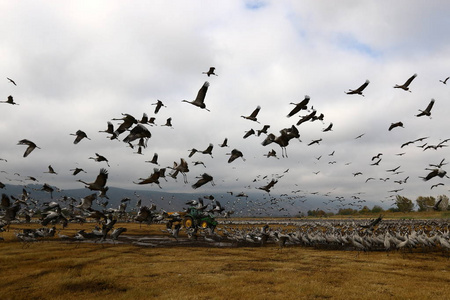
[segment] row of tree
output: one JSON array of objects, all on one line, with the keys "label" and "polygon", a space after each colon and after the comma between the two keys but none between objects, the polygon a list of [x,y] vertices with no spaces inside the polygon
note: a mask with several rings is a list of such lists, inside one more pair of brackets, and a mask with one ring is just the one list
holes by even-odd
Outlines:
[{"label": "row of tree", "polygon": [[[436,198],[431,196],[420,196],[415,200],[416,204],[411,200],[403,196],[397,195],[394,204],[397,206],[390,208],[386,211],[397,212],[410,212],[414,211],[415,205],[417,205],[417,211],[421,212],[426,211],[445,211],[449,210],[449,198],[445,195],[441,195]],[[360,210],[349,208],[341,208],[337,213],[327,212],[319,209],[315,210],[309,210],[307,213],[308,216],[317,217],[324,217],[336,215],[355,215],[360,214],[381,213],[385,211],[381,206],[376,205],[371,209],[365,206]]]}]

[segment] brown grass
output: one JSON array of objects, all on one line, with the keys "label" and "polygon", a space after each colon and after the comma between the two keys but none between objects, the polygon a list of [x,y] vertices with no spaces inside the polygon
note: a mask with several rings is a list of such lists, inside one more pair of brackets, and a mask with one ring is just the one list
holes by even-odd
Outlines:
[{"label": "brown grass", "polygon": [[[55,238],[30,244],[25,247],[12,236],[15,228],[36,227],[36,225],[12,225],[10,233],[3,233],[6,242],[0,242],[0,299],[7,299],[121,299],[450,299],[448,288],[450,281],[450,260],[440,253],[403,253],[393,252],[388,255],[382,252],[360,253],[353,251],[326,251],[296,246],[280,249],[273,245],[251,248],[214,248],[192,247],[146,248],[123,244],[117,245],[61,242]],[[161,225],[140,226],[136,224],[117,224],[128,228],[127,234],[161,234]],[[71,223],[63,233],[71,235],[82,226],[87,232],[94,224],[75,225]]]}]

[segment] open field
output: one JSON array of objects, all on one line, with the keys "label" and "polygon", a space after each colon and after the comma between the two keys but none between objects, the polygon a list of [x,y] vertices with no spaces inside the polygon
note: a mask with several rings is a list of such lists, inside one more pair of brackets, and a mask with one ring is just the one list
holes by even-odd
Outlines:
[{"label": "open field", "polygon": [[[408,250],[385,252],[381,251],[367,252],[336,250],[321,250],[310,247],[291,245],[281,248],[272,243],[256,247],[215,247],[210,245],[174,247],[143,247],[121,242],[117,244],[105,243],[62,241],[57,236],[26,244],[18,241],[13,232],[27,228],[38,228],[40,224],[12,224],[9,232],[2,233],[4,241],[0,243],[0,285],[1,299],[97,299],[107,297],[114,299],[331,299],[450,299],[448,288],[450,281],[450,262],[447,254],[437,251],[416,251]],[[148,236],[164,238],[174,241],[167,232],[162,232],[164,225],[142,225],[131,223],[120,223],[114,227],[127,227],[126,236]],[[70,236],[81,229],[89,230],[95,227],[93,223],[71,224],[61,232]],[[184,234],[180,232],[180,238],[184,238]]]}]

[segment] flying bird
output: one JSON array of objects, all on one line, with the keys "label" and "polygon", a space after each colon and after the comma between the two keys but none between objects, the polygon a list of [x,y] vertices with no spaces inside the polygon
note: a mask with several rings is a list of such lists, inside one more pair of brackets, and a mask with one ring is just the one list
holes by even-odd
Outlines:
[{"label": "flying bird", "polygon": [[445,80],[438,80],[444,84],[447,84],[447,82],[450,77],[446,77],[448,78],[445,78]]},{"label": "flying bird", "polygon": [[358,88],[354,90],[349,89],[349,91],[344,93],[348,94],[358,94],[364,96],[362,93],[366,87],[367,87],[370,82],[369,80],[366,80],[365,83],[364,83]]},{"label": "flying bird", "polygon": [[98,162],[99,162],[105,161],[107,164],[109,168],[110,166],[108,160],[106,159],[107,158],[97,153],[95,153],[96,157],[89,157],[89,159],[92,159]]},{"label": "flying bird", "polygon": [[417,75],[418,74],[416,74],[412,75],[403,85],[397,85],[397,84],[393,87],[396,88],[400,88],[406,91],[412,92],[409,90],[409,86],[414,79]]},{"label": "flying bird", "polygon": [[17,85],[13,79],[12,81],[12,79],[7,77],[7,81],[8,80],[13,84],[16,86],[17,86]]},{"label": "flying bird", "polygon": [[73,174],[72,175],[74,176],[80,173],[81,172],[82,172],[86,173],[87,172],[80,168],[74,168],[76,169],[71,169],[68,171],[73,171]]},{"label": "flying bird", "polygon": [[258,107],[248,116],[241,116],[242,118],[257,122],[258,124],[259,122],[257,120],[257,116],[261,108],[260,106],[256,106]]},{"label": "flying bird", "polygon": [[206,110],[209,111],[209,109],[207,109],[205,104],[204,102],[205,98],[209,85],[210,85],[208,81],[205,81],[205,82],[198,92],[196,99],[192,101],[184,100],[182,100],[182,102],[186,102],[201,108]]},{"label": "flying bird", "polygon": [[289,103],[295,105],[295,107],[291,110],[287,116],[288,118],[294,115],[301,110],[306,110],[307,108],[307,104],[308,104],[310,100],[310,96],[306,95],[305,94],[305,99],[300,102],[296,104],[297,103]]},{"label": "flying bird", "polygon": [[328,125],[329,126],[325,128],[321,131],[325,132],[332,131],[333,123],[331,123]]},{"label": "flying bird", "polygon": [[87,138],[89,141],[90,139],[85,132],[81,130],[77,130],[75,134],[69,134],[75,136],[76,136],[76,137],[73,143],[76,144],[78,144],[83,138]]},{"label": "flying bird", "polygon": [[259,187],[257,188],[265,191],[269,193],[271,188],[275,185],[278,181],[274,179],[273,179],[265,186]]},{"label": "flying bird", "polygon": [[108,178],[108,172],[106,169],[102,168],[101,168],[99,173],[97,176],[95,181],[90,183],[88,183],[82,180],[77,180],[80,182],[84,183],[86,188],[90,189],[91,190],[101,191],[105,190],[105,186]]},{"label": "flying bird", "polygon": [[159,100],[158,99],[156,103],[152,103],[152,105],[156,105],[154,112],[156,114],[158,113],[161,107],[166,107],[163,103],[163,102]]},{"label": "flying bird", "polygon": [[159,154],[155,153],[154,154],[151,161],[146,161],[144,162],[152,163],[158,165],[158,155]]},{"label": "flying bird", "polygon": [[105,132],[109,134],[114,134],[114,128],[113,124],[109,121],[107,123],[107,129],[102,131],[98,131],[101,132]]},{"label": "flying bird", "polygon": [[243,157],[241,158],[245,161],[245,159],[242,152],[236,149],[234,149],[230,152],[232,153],[227,153],[227,155],[231,155],[229,159],[228,158],[228,163],[231,163],[232,162],[239,157]]},{"label": "flying bird", "polygon": [[27,157],[35,148],[40,149],[35,143],[31,141],[26,139],[23,139],[18,142],[18,145],[26,145],[28,146],[26,150],[23,155],[23,157]]},{"label": "flying bird", "polygon": [[142,181],[138,182],[134,182],[135,184],[139,184],[139,185],[155,183],[156,184],[161,188],[160,184],[159,179],[161,176],[160,169],[156,168],[154,168],[154,170],[152,174],[147,178],[142,178],[138,179]]},{"label": "flying bird", "polygon": [[217,76],[219,75],[215,74],[215,67],[210,67],[210,69],[206,72],[202,72],[202,74],[206,74],[209,78],[211,76],[209,75],[213,75]]},{"label": "flying bird", "polygon": [[402,127],[403,129],[403,124],[400,120],[400,122],[392,123],[391,124],[388,129],[390,131],[395,128],[398,127]]},{"label": "flying bird", "polygon": [[5,103],[13,105],[17,105],[19,104],[15,103],[13,98],[10,94],[10,96],[8,96],[6,101],[0,101],[0,103]]},{"label": "flying bird", "polygon": [[57,175],[57,173],[56,173],[51,165],[48,166],[48,171],[43,173],[48,173]]},{"label": "flying bird", "polygon": [[215,185],[213,181],[213,177],[206,173],[205,173],[200,176],[198,181],[192,185],[192,188],[196,189],[209,182],[214,186]]},{"label": "flying bird", "polygon": [[428,105],[425,110],[418,110],[421,112],[417,115],[416,115],[417,117],[424,116],[424,115],[430,117],[431,117],[431,110],[433,107],[435,100],[433,99],[431,99],[430,103]]},{"label": "flying bird", "polygon": [[221,142],[223,143],[218,145],[221,147],[228,147],[227,143],[228,141],[228,140],[226,137],[223,142]]}]

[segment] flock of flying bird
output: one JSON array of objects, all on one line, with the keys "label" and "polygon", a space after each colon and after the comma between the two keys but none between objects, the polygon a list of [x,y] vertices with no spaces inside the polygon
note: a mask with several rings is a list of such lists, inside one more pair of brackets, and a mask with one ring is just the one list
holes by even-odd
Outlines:
[{"label": "flock of flying bird", "polygon": [[[112,119],[107,121],[107,128],[98,132],[107,133],[110,140],[120,140],[133,149],[137,148],[137,154],[142,154],[152,136],[148,126],[154,126],[156,117],[161,108],[166,107],[162,101],[157,100],[153,116],[149,118],[145,112],[140,120],[128,113],[122,113],[122,117]],[[288,158],[287,148],[292,140],[300,141],[300,133],[298,127],[307,122],[324,121],[324,115],[309,105],[311,98],[306,95],[303,100],[298,103],[292,103],[294,108],[290,110],[286,117],[291,118],[303,111],[308,112],[299,118],[297,122],[289,127],[279,129],[278,134],[269,132],[271,125],[265,125],[260,129],[256,130],[252,129],[246,131],[242,138],[247,140],[250,136],[263,137],[260,143],[264,147],[274,143],[281,147],[281,157]],[[173,165],[162,168],[154,168],[152,173],[147,177],[137,179],[133,182],[138,185],[153,184],[161,188],[161,179],[166,180],[166,171],[171,170],[167,175],[176,180],[181,172],[184,184],[188,183],[189,163],[185,157],[174,160]],[[107,191],[108,170],[102,167],[94,181],[90,182],[78,179],[88,190],[98,192],[99,198],[108,198]],[[200,88],[194,100],[181,100],[203,110],[210,111],[206,106],[207,93],[210,85],[209,81],[205,81]],[[445,164],[444,159],[438,164],[429,164],[428,173],[423,175],[423,180],[427,181],[435,177],[443,178],[448,177],[442,168]],[[289,170],[287,170],[282,174],[272,174],[272,179],[264,185],[255,187],[269,194],[277,183]],[[208,183],[215,185],[213,176],[204,171],[190,187],[197,189]],[[41,149],[36,143],[28,139],[20,139],[17,144],[26,146],[23,157],[28,157],[36,149]],[[191,159],[199,154],[209,155],[212,159],[214,146],[211,142],[203,151],[193,148],[188,150],[187,158]],[[240,157],[245,163],[244,153],[240,150],[235,148],[227,153],[229,157],[227,162],[232,163]],[[69,135],[76,136],[73,142],[76,146],[84,139],[91,140],[85,132],[81,129]],[[263,213],[262,204],[280,205],[280,200],[273,197],[269,201],[255,202],[256,211]],[[241,115],[245,119],[260,124],[258,117],[261,107],[257,106],[249,115]],[[361,95],[370,83],[367,79],[360,87],[344,92],[349,95]],[[427,107],[419,112],[416,117],[426,116],[431,117],[431,113],[435,100],[431,99]],[[409,87],[418,74],[414,74],[403,84],[393,86],[396,88],[411,92]],[[431,149],[436,150],[447,146],[446,144],[450,139],[446,139],[435,145],[427,144],[422,145],[424,150]],[[98,153],[88,158],[110,167],[108,158]],[[301,190],[293,191],[291,195],[286,195],[291,205],[297,200],[306,196],[294,196]],[[373,156],[371,165],[378,166],[382,159],[383,153]],[[424,137],[402,144],[400,148],[428,139]],[[158,166],[158,154],[154,153],[152,159],[144,161]],[[50,193],[51,197],[54,189],[47,183],[42,186],[42,190]],[[217,76],[214,66],[202,74],[209,76]],[[8,96],[7,100],[0,102],[12,105],[18,105],[14,100],[13,96]],[[403,123],[399,121],[391,124],[388,129],[390,131],[397,127],[403,127]],[[321,138],[310,141],[307,146],[319,145],[324,140]],[[271,149],[265,156],[278,159],[275,149]],[[81,168],[70,169],[75,177],[82,172],[87,173]],[[327,132],[332,131],[333,123],[329,123],[321,132]],[[225,137],[219,147],[223,148],[228,147],[228,138]],[[402,173],[395,168],[386,172],[396,175]],[[168,118],[163,126],[172,127],[172,119]],[[206,168],[205,164],[201,161],[192,161],[193,166],[202,165]],[[338,197],[324,204],[336,201],[343,203],[343,197]],[[408,177],[402,180],[395,180],[396,183],[402,184],[407,182]],[[48,173],[57,175],[50,164]],[[266,176],[252,180],[256,182],[269,176]],[[7,78],[13,85],[17,85],[14,80]],[[353,176],[363,175],[361,172],[355,172]],[[111,121],[120,121],[116,127]],[[402,189],[395,189],[392,193],[398,193]],[[376,179],[370,176],[365,182]],[[446,85],[448,79],[439,81]],[[347,205],[362,206],[359,204],[351,203]],[[432,188],[444,184],[432,185]],[[363,134],[354,139],[362,138]],[[29,176],[30,181],[35,177]],[[320,161],[321,156],[315,158]],[[328,155],[333,156],[334,151]],[[353,198],[360,200],[359,196]],[[328,163],[334,164],[335,160]]]}]

